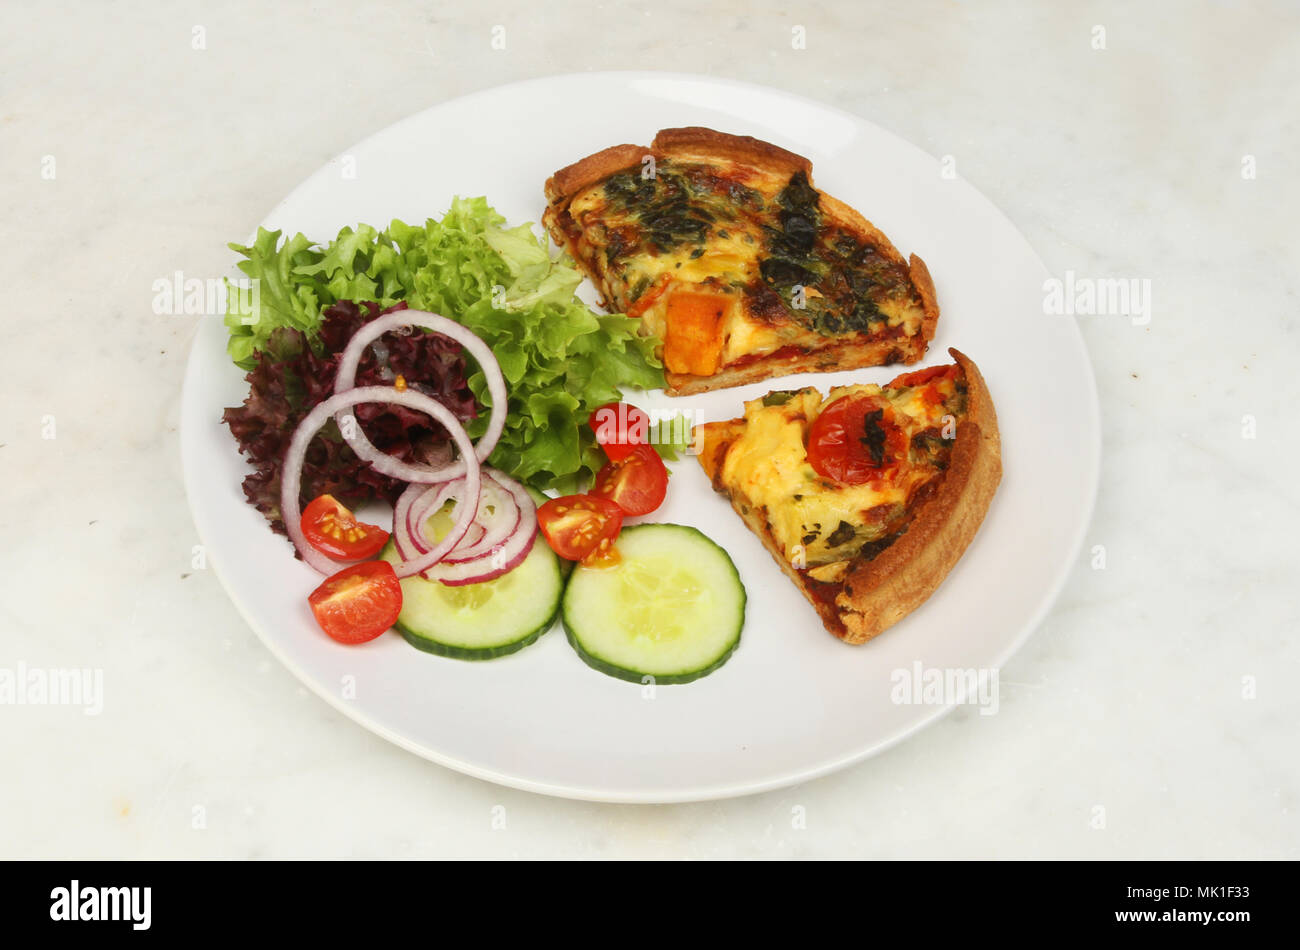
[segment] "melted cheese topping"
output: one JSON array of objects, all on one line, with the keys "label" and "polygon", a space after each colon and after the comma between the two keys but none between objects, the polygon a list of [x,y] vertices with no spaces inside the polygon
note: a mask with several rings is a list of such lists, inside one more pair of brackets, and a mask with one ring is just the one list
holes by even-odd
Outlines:
[{"label": "melted cheese topping", "polygon": [[797,567],[812,567],[818,579],[830,580],[837,571],[820,568],[853,557],[863,545],[891,535],[905,515],[907,501],[918,488],[939,473],[934,466],[903,461],[891,479],[852,485],[821,477],[807,460],[807,432],[824,407],[839,398],[856,394],[883,395],[891,404],[897,421],[911,443],[912,436],[926,429],[950,427],[947,438],[955,437],[955,418],[946,406],[956,389],[950,378],[938,387],[947,398],[938,405],[923,398],[924,386],[885,390],[873,384],[834,388],[824,402],[817,390],[804,388],[782,405],[764,406],[762,399],[746,402],[744,433],[732,443],[722,463],[721,482],[755,508],[764,507],[771,533],[787,559]]},{"label": "melted cheese topping", "polygon": [[[643,279],[653,286],[666,274],[675,287],[697,287],[709,281],[710,290],[734,299],[722,328],[724,334],[723,365],[734,358],[733,353],[742,354],[756,351],[736,348],[761,342],[763,327],[746,318],[741,301],[742,294],[734,284],[746,285],[758,277],[758,235],[729,227],[726,239],[714,234],[703,248],[704,253],[694,257],[695,245],[685,245],[663,255],[640,254],[629,262],[626,279],[632,287]],[[655,335],[664,339],[667,304],[672,292],[671,287],[641,316]]]}]

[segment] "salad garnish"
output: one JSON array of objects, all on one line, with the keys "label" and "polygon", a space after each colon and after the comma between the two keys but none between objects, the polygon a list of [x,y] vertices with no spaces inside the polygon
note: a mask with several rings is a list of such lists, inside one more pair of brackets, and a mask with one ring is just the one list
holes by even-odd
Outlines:
[{"label": "salad garnish", "polygon": [[[276,532],[288,533],[280,517],[280,477],[287,447],[296,427],[312,408],[332,393],[342,352],[356,331],[385,313],[376,303],[343,301],[326,309],[313,342],[300,330],[283,327],[272,333],[268,348],[255,355],[255,367],[248,375],[249,393],[242,406],[226,409],[223,418],[254,469],[242,480],[245,497],[268,519]],[[467,380],[469,367],[459,343],[429,332],[404,335],[390,334],[363,354],[355,378],[357,385],[393,385],[399,379],[450,409],[464,425],[474,419],[478,410]],[[358,458],[330,419],[320,438],[314,441],[303,464],[301,503],[327,493],[353,508],[372,499],[395,503],[406,483],[381,474]],[[376,447],[391,456],[410,461],[436,461],[451,456],[446,433],[425,414],[386,404],[365,404],[356,408],[358,421]]]},{"label": "salad garnish", "polygon": [[481,474],[473,443],[463,427],[452,413],[432,398],[412,389],[400,391],[391,386],[365,386],[338,393],[318,404],[297,427],[287,450],[281,481],[281,508],[289,535],[303,560],[323,574],[332,574],[337,566],[308,543],[302,530],[298,504],[302,467],[312,440],[325,423],[344,410],[363,403],[386,403],[425,413],[442,425],[451,437],[465,465],[464,485],[455,522],[449,533],[429,550],[399,564],[395,568],[398,578],[416,574],[435,564],[461,541],[478,511]]},{"label": "salad garnish", "polygon": [[[565,258],[555,259],[527,225],[509,230],[483,199],[457,200],[445,218],[415,229],[397,220],[384,232],[362,224],[320,248],[298,235],[281,246],[279,232],[260,231],[240,268],[263,282],[254,324],[231,320],[230,355],[249,370],[250,394],[243,407],[226,410],[225,420],[256,468],[243,484],[250,501],[290,537],[300,558],[327,578],[306,599],[322,631],[341,644],[367,643],[394,625],[422,650],[473,660],[506,655],[536,640],[558,614],[567,578],[593,570],[638,579],[665,558],[636,555],[628,567],[617,544],[624,519],[656,511],[665,499],[669,475],[661,456],[675,457],[676,443],[659,444],[646,413],[621,401],[621,386],[662,387],[654,340],[638,336],[636,319],[595,313],[573,295],[581,276]],[[382,498],[394,504],[392,531],[361,521],[347,505]],[[634,613],[652,610],[660,597],[637,579]],[[679,531],[667,540],[691,556],[700,543]],[[595,588],[590,620],[605,612],[603,588]],[[566,623],[587,615],[578,603],[566,612]],[[542,487],[571,493],[547,500]],[[696,588],[673,581],[673,596]],[[723,660],[710,651],[706,666],[714,669]]]},{"label": "salad garnish", "polygon": [[613,544],[622,526],[623,512],[617,504],[604,498],[586,494],[579,494],[550,499],[539,508],[538,515],[541,530],[550,546],[560,557],[574,561],[608,563],[612,557]]},{"label": "salad garnish", "polygon": [[[499,471],[484,469],[478,509],[471,527],[479,529],[476,534],[469,534],[437,563],[419,572],[425,579],[438,581],[447,586],[461,586],[493,580],[517,566],[529,554],[537,534],[536,504],[523,486]],[[398,555],[405,560],[412,560],[428,551],[436,542],[428,536],[429,519],[450,503],[457,507],[467,489],[464,476],[440,485],[413,484],[399,501],[395,511],[393,539]],[[458,507],[451,510],[453,518]]]},{"label": "salad garnish", "polygon": [[[396,219],[384,230],[363,224],[341,230],[334,240],[320,246],[300,234],[282,240],[282,232],[261,229],[250,246],[230,245],[246,259],[238,265],[246,276],[260,280],[255,310],[250,314],[235,309],[227,316],[229,354],[240,367],[265,375],[278,365],[282,331],[321,362],[343,346],[326,335],[328,310],[344,301],[366,302],[381,310],[399,305],[440,314],[478,335],[493,352],[509,388],[504,430],[489,460],[492,466],[538,489],[572,491],[586,485],[605,461],[586,422],[593,408],[621,399],[623,387],[654,389],[664,386],[663,367],[654,352],[659,341],[639,335],[640,320],[594,312],[574,294],[583,277],[567,257],[552,258],[546,242],[526,224],[507,229],[504,219],[482,198],[456,198],[444,217],[413,226]],[[467,384],[473,399],[486,408],[497,404],[481,366],[469,370]],[[488,417],[470,417],[456,408],[474,438],[487,433]],[[313,395],[328,394],[334,376],[314,376],[305,383]],[[405,379],[445,389],[437,374],[404,373]],[[360,373],[357,384],[377,382]],[[375,342],[391,346],[388,335]]]},{"label": "salad garnish", "polygon": [[381,559],[361,562],[332,575],[309,595],[308,603],[322,630],[334,640],[350,645],[363,643],[375,639],[393,626],[400,614],[403,601],[401,587],[391,564]]},{"label": "salad garnish", "polygon": [[647,515],[659,508],[666,496],[669,474],[661,458],[649,444],[640,444],[632,447],[631,453],[616,461],[612,460],[598,472],[591,494],[613,501],[629,516]]},{"label": "salad garnish", "polygon": [[358,521],[351,510],[341,504],[330,494],[317,496],[304,510],[301,521],[302,532],[311,545],[325,555],[339,561],[353,561],[371,557],[378,553],[388,541],[390,534],[377,526]]},{"label": "salad garnish", "polygon": [[[476,361],[490,397],[490,414],[486,428],[477,439],[474,454],[479,464],[485,463],[498,443],[506,423],[507,394],[504,376],[493,352],[481,339],[461,325],[440,315],[407,309],[402,309],[380,316],[357,331],[344,349],[339,362],[334,387],[336,394],[355,388],[357,371],[363,355],[384,334],[397,331],[408,332],[414,328],[432,331],[457,343]],[[357,423],[351,408],[339,413],[336,420],[343,438],[358,456],[377,471],[392,478],[413,482],[445,481],[467,472],[467,461],[463,459],[444,465],[411,464],[377,449]],[[398,376],[394,389],[400,392],[406,389],[406,378]]]}]

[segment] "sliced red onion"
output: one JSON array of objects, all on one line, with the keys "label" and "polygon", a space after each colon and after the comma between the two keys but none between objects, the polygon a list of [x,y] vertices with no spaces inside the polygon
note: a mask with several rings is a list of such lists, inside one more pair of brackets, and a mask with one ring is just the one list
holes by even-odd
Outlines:
[{"label": "sliced red onion", "polygon": [[480,468],[473,444],[461,424],[451,412],[431,397],[414,390],[400,390],[384,386],[366,386],[335,394],[312,409],[295,430],[286,453],[281,479],[281,516],[290,538],[306,563],[327,576],[336,573],[341,566],[310,546],[302,531],[299,501],[303,463],[311,440],[330,417],[359,404],[369,402],[395,404],[426,413],[443,425],[460,451],[464,465],[465,485],[464,498],[454,525],[448,535],[428,552],[394,566],[398,578],[413,575],[435,564],[462,540],[476,515],[481,484]]},{"label": "sliced red onion", "polygon": [[[520,527],[522,518],[516,492],[526,493],[521,486],[504,487],[497,479],[484,474],[477,514],[464,538],[443,560],[450,562],[468,561],[491,553]],[[446,483],[408,488],[398,500],[394,515],[394,539],[399,552],[404,558],[428,551],[432,542],[426,533],[427,520],[450,500],[458,503],[465,490],[465,478],[458,478]],[[498,473],[498,478],[509,481],[507,477]],[[531,505],[531,498],[526,498],[526,504]]]},{"label": "sliced red onion", "polygon": [[519,530],[493,552],[472,560],[455,563],[444,561],[434,565],[420,574],[427,579],[437,581],[447,586],[462,586],[493,580],[518,566],[529,555],[538,533],[537,524],[534,518],[530,528]]},{"label": "sliced red onion", "polygon": [[[405,525],[405,530],[394,530],[393,535],[400,557],[408,559],[427,552],[431,546],[426,541],[426,536],[416,532],[415,527],[419,522],[409,514],[405,522],[400,522]],[[467,548],[481,544],[487,531],[477,518],[471,523],[460,543],[443,560],[449,560],[463,548]],[[480,498],[480,514],[484,503]],[[457,511],[454,507],[452,514],[453,520]],[[417,486],[425,489],[429,486]],[[399,523],[395,517],[395,525]]]},{"label": "sliced red onion", "polygon": [[[477,544],[463,542],[444,561],[448,564],[463,562],[494,554],[516,531],[527,530],[527,524],[536,522],[536,507],[532,498],[520,483],[496,470],[488,470],[484,478],[485,486],[488,481],[495,483],[497,497],[505,496],[503,500],[494,499],[491,503],[502,517],[499,527],[494,531],[489,529]],[[511,523],[506,530],[505,523],[508,519]],[[482,510],[477,521],[482,522]]]},{"label": "sliced red onion", "polygon": [[[485,527],[476,520],[469,527],[458,548],[465,547],[471,547],[481,544],[486,533]],[[459,553],[455,549],[452,554]]]},{"label": "sliced red onion", "polygon": [[[516,566],[529,553],[537,532],[536,506],[524,485],[493,469],[484,474],[477,516],[462,541],[436,565],[421,572],[422,576],[454,586],[485,581],[501,575]],[[465,479],[456,479],[451,482],[432,485],[411,485],[399,498],[395,508],[393,536],[400,555],[409,559],[429,549],[430,540],[424,532],[429,517],[450,501],[458,502],[464,493]],[[472,535],[476,528],[482,534],[477,539]],[[495,510],[489,515],[484,511],[489,507]]]},{"label": "sliced red onion", "polygon": [[519,520],[511,534],[495,545],[474,557],[467,557],[457,550],[440,563],[422,572],[422,576],[430,580],[436,580],[448,586],[459,586],[488,581],[507,573],[526,558],[535,542],[538,528],[535,503],[522,484],[494,470],[489,477],[508,493],[517,507]]},{"label": "sliced red onion", "polygon": [[[484,474],[482,481],[482,492],[475,524],[484,528],[481,538],[474,542],[468,536],[443,560],[449,563],[471,560],[491,552],[517,530],[522,520],[517,500],[490,474]],[[410,516],[416,525],[423,525],[429,515],[441,506],[430,504],[426,509],[420,500],[413,506]],[[486,513],[490,506],[492,514]]]},{"label": "sliced red onion", "polygon": [[430,490],[428,485],[411,482],[398,498],[394,510],[394,527],[392,535],[398,555],[404,560],[423,552],[411,537],[409,532],[406,528],[409,512],[415,500],[423,493]]},{"label": "sliced red onion", "polygon": [[[389,313],[366,324],[355,333],[343,351],[335,379],[335,393],[341,393],[352,390],[361,357],[367,346],[387,332],[410,327],[423,327],[450,338],[461,344],[478,363],[484,374],[492,404],[488,429],[478,440],[473,452],[479,464],[487,460],[497,444],[506,420],[508,394],[504,378],[494,354],[484,341],[462,325],[436,314],[408,309]],[[379,473],[404,481],[426,483],[443,481],[469,473],[462,448],[460,459],[445,466],[413,464],[405,462],[379,450],[361,430],[350,407],[338,413],[338,423],[346,441],[356,454]]]},{"label": "sliced red onion", "polygon": [[[454,500],[453,521],[462,507],[460,499],[464,496],[464,479],[454,479],[449,482],[430,485],[412,485],[415,500],[408,502],[404,508],[402,516],[399,520],[395,509],[394,534],[399,551],[406,550],[415,552],[411,557],[426,553],[434,543],[423,533],[423,525],[428,513],[439,509],[449,500]],[[402,497],[407,496],[411,488]]]},{"label": "sliced red onion", "polygon": [[[460,544],[443,561],[449,564],[474,560],[493,551],[520,529],[521,521],[517,507],[511,505],[508,509],[504,509],[490,517],[487,529],[477,520]],[[469,537],[476,527],[479,532],[477,539]],[[485,503],[480,499],[480,507]]]}]

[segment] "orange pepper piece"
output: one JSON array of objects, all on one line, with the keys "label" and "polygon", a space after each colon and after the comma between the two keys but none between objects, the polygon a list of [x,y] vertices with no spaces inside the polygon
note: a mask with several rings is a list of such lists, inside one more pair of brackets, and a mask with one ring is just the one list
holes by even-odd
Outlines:
[{"label": "orange pepper piece", "polygon": [[723,345],[722,329],[725,315],[730,303],[729,299],[716,294],[679,291],[672,294],[667,305],[664,351],[664,362],[667,369],[673,372],[704,376],[714,375],[719,366]]}]

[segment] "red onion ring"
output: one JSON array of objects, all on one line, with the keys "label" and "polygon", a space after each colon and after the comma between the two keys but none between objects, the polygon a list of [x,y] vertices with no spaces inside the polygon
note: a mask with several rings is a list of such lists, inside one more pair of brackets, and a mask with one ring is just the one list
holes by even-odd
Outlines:
[{"label": "red onion ring", "polygon": [[474,446],[464,428],[451,412],[431,397],[417,391],[381,386],[366,386],[335,394],[314,407],[295,429],[286,453],[281,479],[281,516],[290,538],[306,563],[324,575],[333,575],[341,566],[308,544],[301,527],[301,509],[299,503],[302,470],[308,447],[312,439],[329,418],[358,404],[369,402],[395,404],[426,413],[443,425],[460,451],[465,469],[465,497],[452,530],[428,552],[393,566],[398,578],[417,574],[435,564],[462,539],[476,515],[481,484],[480,469]]},{"label": "red onion ring", "polygon": [[486,533],[484,528],[477,520],[472,522],[461,542],[458,547],[473,546],[481,544]]},{"label": "red onion ring", "polygon": [[[502,473],[487,469],[483,474],[478,511],[464,538],[443,560],[449,563],[469,561],[491,553],[509,538],[524,523],[525,515],[521,509],[526,509],[528,518],[534,517],[534,503],[523,487]],[[428,550],[431,542],[425,532],[426,520],[449,500],[456,499],[464,492],[464,477],[449,482],[430,485],[413,484],[404,491],[396,503],[394,513],[394,540],[400,556],[407,558]],[[494,509],[492,514],[485,513],[488,506]]]},{"label": "red onion ring", "polygon": [[449,482],[426,485],[417,484],[411,487],[418,489],[413,500],[406,506],[405,513],[400,521],[395,516],[393,533],[399,552],[403,550],[414,551],[413,557],[427,552],[435,542],[429,541],[422,529],[423,521],[416,518],[416,505],[420,506],[420,511],[432,511],[441,507],[447,500],[455,499],[454,514],[461,510],[464,481],[454,479]]},{"label": "red onion ring", "polygon": [[420,573],[426,579],[439,581],[447,586],[460,586],[488,581],[507,573],[524,560],[530,552],[538,534],[538,525],[535,503],[523,485],[501,473],[493,471],[489,476],[508,492],[518,507],[519,520],[512,533],[499,543],[473,557],[464,556],[469,552],[455,551],[441,562]]},{"label": "red onion ring", "polygon": [[[521,521],[519,506],[514,496],[496,480],[491,473],[483,475],[479,507],[474,524],[484,529],[480,537],[473,542],[467,537],[443,559],[450,562],[471,560],[491,551],[517,530]],[[418,546],[427,518],[443,504],[436,497],[427,501],[427,496],[415,502],[410,511],[408,527]],[[493,513],[488,515],[485,510],[489,506],[493,508]],[[461,484],[463,480],[457,479],[453,484]]]},{"label": "red onion ring", "polygon": [[[538,530],[535,503],[524,486],[500,472],[490,470],[484,477],[478,512],[464,539],[436,565],[420,573],[422,577],[455,586],[491,580],[518,565],[530,551]],[[399,498],[395,509],[393,539],[402,558],[411,558],[427,550],[430,540],[424,532],[428,518],[450,500],[459,501],[464,492],[464,479],[455,479],[450,482],[432,485],[411,485]],[[484,508],[490,505],[497,510],[485,517]],[[482,536],[476,539],[470,535],[477,528]]]},{"label": "red onion ring", "polygon": [[520,564],[530,552],[539,532],[535,519],[529,528],[519,530],[493,552],[472,560],[455,563],[443,561],[421,572],[421,576],[429,580],[440,582],[446,586],[461,586],[489,581],[509,572]]},{"label": "red onion ring", "polygon": [[[426,543],[427,536],[414,534],[411,526],[415,519],[411,519],[407,524],[407,532],[394,532],[394,536],[403,540],[397,543],[400,555],[402,550],[412,551],[411,555],[401,554],[405,560],[430,551],[430,545]],[[481,544],[486,533],[485,528],[477,519],[470,524],[461,542],[442,560],[453,560],[452,555],[458,553],[461,549]],[[453,520],[457,509],[454,507],[452,512]],[[480,498],[480,513],[483,503]]]},{"label": "red onion ring", "polygon": [[445,466],[433,466],[407,463],[379,450],[361,430],[350,407],[338,413],[337,419],[341,433],[356,455],[380,473],[402,481],[425,483],[440,482],[469,473],[464,455],[474,454],[479,463],[485,462],[496,446],[506,421],[508,395],[504,378],[497,361],[489,346],[470,330],[447,318],[433,313],[407,309],[392,312],[370,322],[357,330],[342,353],[335,381],[335,393],[341,393],[353,390],[360,360],[367,346],[385,333],[408,327],[421,327],[450,338],[461,344],[478,363],[485,376],[492,404],[488,428],[478,441],[472,453],[461,450],[461,458]]},{"label": "red onion ring", "polygon": [[409,511],[414,502],[420,495],[429,490],[429,486],[418,483],[410,483],[398,498],[394,508],[394,528],[392,535],[398,555],[404,560],[423,552],[414,543],[408,532],[398,527],[406,525]]},{"label": "red onion ring", "polygon": [[[490,470],[486,478],[494,482],[497,489],[504,493],[513,511],[512,523],[506,532],[498,529],[495,533],[489,530],[477,544],[463,542],[444,561],[449,564],[469,561],[493,554],[517,531],[527,530],[529,525],[536,522],[536,505],[532,498],[521,484],[496,470]],[[503,506],[498,506],[498,512],[504,511]]]}]

